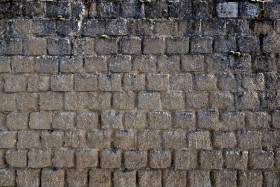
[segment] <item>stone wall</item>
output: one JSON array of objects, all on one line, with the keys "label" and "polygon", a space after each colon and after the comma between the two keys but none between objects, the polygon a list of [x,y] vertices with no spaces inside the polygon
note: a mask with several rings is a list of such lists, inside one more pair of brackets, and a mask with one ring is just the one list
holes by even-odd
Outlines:
[{"label": "stone wall", "polygon": [[0,186],[49,187],[69,186],[116,187],[212,187],[232,187],[236,186],[251,187],[280,187],[280,4],[279,0],[265,2],[251,1],[240,1],[228,2],[220,0],[93,0],[85,1],[63,0],[20,1],[0,0]]}]

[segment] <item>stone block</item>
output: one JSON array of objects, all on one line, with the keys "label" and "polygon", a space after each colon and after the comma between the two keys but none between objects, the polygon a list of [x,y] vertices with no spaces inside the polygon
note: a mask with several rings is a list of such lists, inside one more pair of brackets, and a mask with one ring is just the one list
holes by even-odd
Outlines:
[{"label": "stone block", "polygon": [[130,169],[139,169],[147,167],[148,158],[147,153],[146,151],[125,151],[124,154],[124,162],[125,168]]},{"label": "stone block", "polygon": [[40,111],[42,112],[32,112],[30,113],[29,126],[32,129],[51,129],[52,115],[52,113],[50,112]]},{"label": "stone block", "polygon": [[64,181],[65,171],[61,169],[52,169],[44,168],[41,172],[41,186],[44,187],[52,186],[63,187],[64,185]]},{"label": "stone block", "polygon": [[153,150],[149,152],[149,165],[151,168],[158,169],[163,169],[171,167],[171,152],[167,150]]},{"label": "stone block", "polygon": [[218,17],[221,18],[237,18],[238,16],[238,3],[236,2],[225,2],[217,4],[217,9]]},{"label": "stone block", "polygon": [[74,167],[74,150],[69,149],[65,148],[59,148],[54,150],[54,156],[52,162],[53,160],[53,165],[58,168],[69,168]]},{"label": "stone block", "polygon": [[13,113],[9,113],[6,117],[6,127],[10,130],[24,130],[28,128],[28,117],[29,117],[28,113],[24,112],[11,112]]},{"label": "stone block", "polygon": [[82,149],[84,150],[77,150],[75,154],[76,162],[76,166],[78,169],[87,168],[92,168],[97,167],[98,163],[98,151],[94,150],[86,149]]},{"label": "stone block", "polygon": [[18,132],[17,147],[19,149],[25,149],[36,148],[40,148],[41,144],[40,139],[40,133],[39,131],[35,131],[27,130],[25,131],[20,131]]},{"label": "stone block", "polygon": [[113,182],[114,186],[123,187],[136,187],[136,171],[125,171],[127,172],[119,171],[115,171],[113,174]]},{"label": "stone block", "polygon": [[28,153],[28,167],[33,168],[43,168],[52,166],[52,152],[49,150],[35,149],[31,149]]},{"label": "stone block", "polygon": [[109,168],[107,169],[119,168],[121,167],[122,161],[121,151],[117,150],[105,150],[100,152],[100,165],[102,169],[104,169]]}]

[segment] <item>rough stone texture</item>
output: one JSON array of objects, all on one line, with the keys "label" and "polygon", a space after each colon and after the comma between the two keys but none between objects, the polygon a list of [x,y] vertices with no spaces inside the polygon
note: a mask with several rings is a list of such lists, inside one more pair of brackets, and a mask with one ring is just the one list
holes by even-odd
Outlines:
[{"label": "rough stone texture", "polygon": [[127,187],[189,187],[280,186],[280,54],[280,9],[279,0],[238,0],[204,0],[103,0],[0,0],[0,186],[34,186],[50,187],[54,186]]}]

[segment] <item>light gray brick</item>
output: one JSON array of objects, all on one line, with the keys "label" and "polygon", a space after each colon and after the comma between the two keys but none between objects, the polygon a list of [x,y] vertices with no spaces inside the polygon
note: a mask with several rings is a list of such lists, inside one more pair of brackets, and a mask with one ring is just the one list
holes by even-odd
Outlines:
[{"label": "light gray brick", "polygon": [[238,17],[238,3],[236,2],[225,2],[217,4],[217,7],[218,17],[223,18],[234,18]]}]

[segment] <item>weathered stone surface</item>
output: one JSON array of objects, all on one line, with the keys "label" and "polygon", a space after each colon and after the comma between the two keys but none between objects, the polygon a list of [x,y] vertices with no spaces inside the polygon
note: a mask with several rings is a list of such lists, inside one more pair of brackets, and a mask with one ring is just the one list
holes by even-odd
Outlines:
[{"label": "weathered stone surface", "polygon": [[61,187],[66,186],[113,187],[172,187],[228,187],[240,186],[273,187],[280,186],[280,72],[280,9],[279,0],[224,1],[220,0],[103,0],[29,0],[25,1],[11,0],[0,0],[0,186],[24,186]]}]

